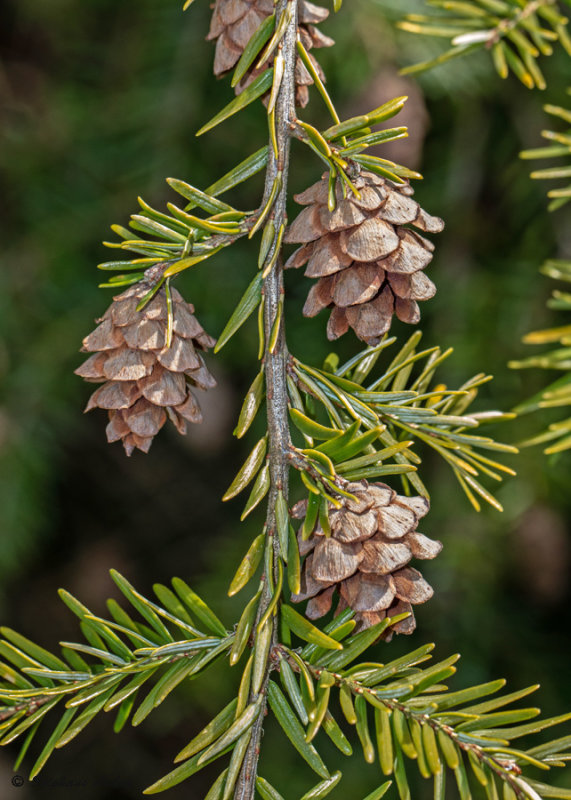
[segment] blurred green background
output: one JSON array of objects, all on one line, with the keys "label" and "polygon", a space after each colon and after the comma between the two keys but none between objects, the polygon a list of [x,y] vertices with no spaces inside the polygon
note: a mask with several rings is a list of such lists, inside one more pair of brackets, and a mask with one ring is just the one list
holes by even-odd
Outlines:
[{"label": "blurred green background", "polygon": [[[180,0],[8,0],[2,12],[0,82],[0,218],[3,254],[0,289],[0,620],[50,647],[75,635],[75,623],[56,596],[63,585],[98,612],[114,590],[107,569],[117,567],[143,592],[176,574],[193,583],[230,625],[247,598],[226,599],[226,586],[250,540],[262,524],[262,511],[239,524],[240,500],[221,506],[220,497],[255,440],[255,433],[238,443],[231,435],[243,395],[255,374],[256,326],[248,323],[211,364],[220,387],[208,397],[205,424],[184,439],[165,428],[147,456],[137,453],[128,461],[119,445],[105,444],[103,413],[81,416],[90,388],[73,375],[81,340],[111,299],[108,290],[99,290],[96,264],[110,257],[100,243],[112,222],[125,224],[139,194],[157,208],[171,198],[163,178],[175,176],[204,188],[265,142],[264,109],[255,106],[198,140],[193,133],[232,97],[227,81],[216,82],[211,74],[213,47],[204,41],[210,10],[203,0],[182,16]],[[408,108],[395,123],[411,125],[411,137],[386,154],[424,173],[416,195],[427,210],[447,220],[430,273],[440,292],[422,307],[425,344],[455,347],[442,376],[452,386],[483,370],[497,375],[484,389],[478,408],[510,408],[546,383],[545,374],[508,371],[506,361],[527,354],[519,339],[527,330],[564,322],[544,307],[552,286],[537,271],[543,259],[569,253],[569,215],[547,215],[544,188],[528,179],[529,165],[518,160],[518,150],[540,144],[544,102],[563,103],[570,61],[561,51],[542,61],[549,87],[543,94],[497,78],[485,53],[451,63],[414,82],[398,77],[398,68],[436,52],[439,45],[394,30],[394,19],[422,5],[414,0],[353,0],[321,28],[339,44],[318,54],[342,114],[363,113],[395,95],[409,94]],[[422,569],[437,591],[434,600],[419,609],[416,634],[378,647],[377,659],[389,659],[430,640],[437,641],[437,656],[463,653],[456,687],[504,675],[514,689],[541,681],[538,701],[548,714],[569,709],[570,540],[569,456],[547,459],[535,448],[509,460],[519,474],[497,490],[506,512],[473,512],[447,468],[428,453],[423,472],[434,506],[422,530],[445,543],[442,556]],[[14,789],[10,782],[14,748],[0,752],[0,797],[129,800],[171,767],[171,758],[231,695],[238,676],[218,667],[155,712],[142,729],[127,729],[114,740],[109,717],[97,719],[79,739],[53,757],[35,783]],[[218,335],[256,266],[255,244],[243,242],[180,278],[180,287],[210,334]],[[304,321],[301,309],[310,281],[288,272],[288,342],[293,353],[318,365],[328,352],[324,315]],[[265,734],[262,770],[293,800],[309,788],[314,780],[272,725]],[[379,771],[356,758],[331,800],[358,800],[380,782]],[[320,176],[321,164],[294,142],[291,187],[298,192]],[[549,415],[498,427],[494,436],[515,443],[554,418]],[[216,773],[207,771],[170,792],[172,798],[202,798]],[[232,199],[241,208],[256,208],[262,187],[260,178],[242,186]],[[319,97],[315,95],[303,118],[323,126],[329,123]],[[338,344],[343,357],[357,352],[351,333]],[[415,800],[429,796],[429,784],[417,782]],[[412,330],[399,323],[394,331],[404,340]],[[330,765],[338,759],[323,742]]]}]

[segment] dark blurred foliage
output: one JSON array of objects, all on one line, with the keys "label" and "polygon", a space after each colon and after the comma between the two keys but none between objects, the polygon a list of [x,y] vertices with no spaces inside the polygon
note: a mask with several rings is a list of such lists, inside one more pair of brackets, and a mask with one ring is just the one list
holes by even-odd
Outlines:
[{"label": "dark blurred foliage", "polygon": [[[3,260],[0,296],[0,597],[2,621],[49,646],[74,635],[75,624],[56,597],[57,586],[65,586],[98,612],[114,589],[106,571],[113,565],[144,591],[177,573],[191,582],[231,624],[245,599],[227,600],[226,587],[243,552],[261,524],[262,512],[239,524],[240,500],[221,507],[220,498],[255,438],[237,442],[230,436],[243,394],[255,374],[256,325],[248,324],[212,363],[221,386],[205,403],[206,427],[183,439],[165,429],[148,454],[127,459],[118,445],[105,445],[103,414],[80,415],[90,389],[74,376],[80,342],[111,297],[99,288],[95,264],[109,257],[100,243],[111,222],[125,223],[140,194],[157,208],[171,198],[163,178],[174,175],[204,188],[265,141],[264,109],[255,106],[198,140],[193,132],[232,97],[228,84],[211,78],[212,47],[204,41],[210,8],[201,0],[183,16],[178,0],[90,0],[7,0],[2,15],[0,194]],[[431,270],[440,292],[422,308],[425,344],[455,347],[443,373],[451,386],[482,370],[497,375],[482,391],[481,407],[509,408],[541,387],[546,375],[508,371],[506,361],[522,354],[521,336],[530,329],[561,322],[543,305],[552,287],[536,272],[543,259],[569,253],[569,217],[547,214],[543,187],[531,182],[517,152],[540,143],[543,102],[561,103],[570,63],[561,52],[542,62],[550,89],[542,94],[497,78],[485,53],[448,64],[414,84],[398,77],[398,66],[423,58],[439,46],[393,30],[390,20],[419,7],[417,2],[354,0],[322,27],[339,45],[319,54],[332,92],[343,112],[366,111],[394,95],[411,95],[404,123],[413,126],[411,137],[388,154],[426,175],[416,190],[423,207],[447,220]],[[415,636],[378,647],[378,660],[389,646],[391,658],[430,639],[438,642],[437,655],[463,654],[457,686],[505,675],[515,689],[541,680],[540,703],[549,714],[570,708],[571,694],[568,671],[569,589],[569,456],[547,459],[536,449],[510,459],[519,474],[497,491],[506,513],[473,512],[445,465],[428,455],[423,470],[434,505],[424,531],[445,543],[444,553],[425,572],[438,593],[420,612]],[[144,725],[113,738],[109,718],[102,718],[51,760],[34,785],[11,788],[11,748],[0,754],[1,797],[101,800],[135,798],[145,786],[170,769],[171,758],[229,697],[237,677],[218,667],[162,706]],[[179,280],[208,332],[219,333],[255,267],[254,244],[240,243]],[[301,274],[288,274],[288,340],[293,353],[318,364],[330,350],[324,336],[325,319],[304,320],[300,313],[308,282]],[[313,780],[272,725],[264,738],[264,769],[291,799],[305,792]],[[380,781],[379,771],[356,758],[332,799],[361,797]],[[318,177],[322,169],[307,150],[294,143],[291,186],[299,191]],[[548,416],[497,427],[496,437],[515,442],[546,423]],[[171,798],[204,797],[211,772],[171,791]],[[233,203],[254,209],[260,196],[261,178],[236,190]],[[325,110],[315,95],[305,118],[326,125]],[[337,346],[343,356],[356,352],[356,341],[348,335]],[[332,765],[339,761],[323,743]],[[411,331],[399,324],[400,338]]]}]

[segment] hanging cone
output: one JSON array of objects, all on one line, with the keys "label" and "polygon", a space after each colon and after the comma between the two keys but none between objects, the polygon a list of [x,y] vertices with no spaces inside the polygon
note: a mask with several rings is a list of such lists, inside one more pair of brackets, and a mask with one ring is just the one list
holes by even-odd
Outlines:
[{"label": "hanging cone", "polygon": [[[365,480],[348,484],[346,488],[357,500],[345,499],[343,508],[330,510],[329,517],[331,535],[327,538],[318,524],[307,541],[300,540],[300,554],[306,557],[302,569],[300,594],[291,597],[294,602],[309,600],[305,614],[311,619],[320,618],[331,609],[335,591],[340,595],[336,613],[348,607],[354,610],[359,629],[367,628],[388,617],[407,612],[411,615],[388,629],[382,637],[388,641],[394,633],[410,634],[417,626],[411,606],[428,601],[434,592],[418,570],[408,564],[413,559],[432,559],[440,553],[442,544],[423,535],[416,530],[419,519],[427,513],[429,505],[425,498],[399,496],[384,483],[369,484]],[[300,520],[305,517],[307,502],[303,501],[292,508],[292,515]]]},{"label": "hanging cone", "polygon": [[422,270],[432,261],[434,245],[408,225],[425,232],[436,233],[444,228],[443,220],[428,215],[412,197],[413,191],[409,183],[399,185],[364,170],[353,182],[360,194],[359,199],[349,191],[345,199],[337,191],[337,204],[332,213],[328,208],[328,173],[320,181],[294,197],[298,203],[306,206],[290,225],[284,238],[285,242],[302,244],[287,261],[286,268],[297,268],[306,265],[305,276],[318,279],[310,291],[302,313],[309,318],[328,306],[332,308],[327,333],[329,339],[334,341],[351,327],[360,339],[371,345],[377,344],[390,327],[394,314],[403,322],[416,324],[420,318],[418,302],[433,297],[437,288]]},{"label": "hanging cone", "polygon": [[108,442],[121,441],[128,456],[137,448],[147,453],[154,437],[169,417],[181,435],[186,432],[186,422],[201,422],[202,416],[191,386],[207,389],[217,385],[198,351],[213,347],[215,341],[203,329],[194,316],[194,307],[185,302],[176,289],[171,289],[173,313],[173,335],[170,347],[166,348],[168,319],[165,291],[161,289],[141,311],[136,310],[137,305],[149,290],[149,285],[139,283],[116,296],[95,330],[84,339],[82,350],[93,354],[74,372],[90,382],[102,384],[91,396],[85,411],[98,407],[108,410],[109,422],[106,429]]},{"label": "hanging cone", "polygon": [[[222,75],[235,67],[250,39],[260,25],[269,15],[274,13],[274,6],[272,0],[216,0],[209,33],[207,39],[216,41],[214,72],[217,77]],[[307,52],[314,48],[333,46],[334,41],[320,32],[314,25],[328,18],[329,11],[306,0],[300,0],[298,7],[298,33]],[[306,107],[309,98],[308,88],[314,81],[301,59],[297,57],[295,66],[296,102],[297,106]],[[257,69],[251,67],[235,88],[237,95],[263,71],[272,65],[268,62]],[[310,58],[322,81],[326,80],[319,65],[310,53]]]}]

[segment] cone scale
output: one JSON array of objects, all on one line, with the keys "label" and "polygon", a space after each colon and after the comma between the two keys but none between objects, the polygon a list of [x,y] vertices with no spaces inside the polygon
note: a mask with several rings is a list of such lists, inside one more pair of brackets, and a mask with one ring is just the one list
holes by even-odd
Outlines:
[{"label": "cone scale", "polygon": [[[355,500],[344,498],[343,507],[329,511],[330,536],[326,536],[318,523],[307,540],[299,539],[300,554],[306,556],[301,573],[301,592],[291,598],[295,602],[308,601],[306,615],[311,619],[321,618],[331,610],[334,599],[338,595],[336,615],[346,608],[353,609],[359,629],[365,629],[389,617],[408,612],[408,617],[388,629],[383,636],[388,641],[394,633],[411,634],[417,625],[411,606],[425,602],[432,597],[433,591],[417,569],[409,565],[412,559],[432,559],[440,553],[442,544],[417,532],[418,521],[429,511],[429,504],[425,497],[403,497],[383,483],[369,484],[364,480],[346,485],[346,490],[354,495]],[[298,519],[304,519],[307,501],[295,505],[291,514]]]},{"label": "cone scale", "polygon": [[201,352],[215,345],[215,340],[206,333],[194,315],[194,306],[185,302],[177,289],[171,289],[172,305],[172,340],[168,346],[168,311],[165,291],[162,287],[140,312],[136,308],[150,289],[143,281],[114,297],[113,302],[99,322],[98,327],[83,340],[83,350],[92,354],[75,372],[89,382],[103,384],[92,394],[85,411],[100,408],[107,410],[109,419],[106,432],[108,442],[121,441],[128,456],[136,449],[148,452],[154,437],[169,418],[180,434],[185,434],[187,422],[198,423],[202,421],[202,413],[193,389],[206,390],[214,387],[216,382],[204,363]]},{"label": "cone scale", "polygon": [[360,197],[348,193],[345,199],[338,185],[336,193],[336,207],[332,212],[328,207],[328,175],[294,198],[305,207],[286,231],[285,242],[303,245],[288,258],[286,269],[306,266],[305,275],[317,280],[308,295],[303,311],[304,316],[313,317],[326,308],[332,308],[326,332],[330,340],[337,339],[351,328],[360,339],[371,345],[377,344],[390,327],[394,314],[403,322],[415,324],[421,319],[418,302],[433,297],[437,288],[423,271],[433,258],[434,245],[419,232],[438,233],[445,227],[441,219],[428,215],[412,197],[413,190],[409,183],[396,184],[365,170],[353,181]]}]

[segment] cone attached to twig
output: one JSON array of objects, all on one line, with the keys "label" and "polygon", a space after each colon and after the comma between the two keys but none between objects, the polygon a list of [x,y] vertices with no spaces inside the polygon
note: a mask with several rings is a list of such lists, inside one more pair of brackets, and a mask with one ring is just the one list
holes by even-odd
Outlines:
[{"label": "cone attached to twig", "polygon": [[[209,33],[207,39],[216,41],[214,72],[217,77],[232,69],[237,63],[250,39],[260,25],[275,9],[272,0],[216,0]],[[314,48],[333,46],[334,41],[320,32],[315,26],[327,18],[329,11],[306,0],[301,0],[298,5],[298,33],[305,48],[308,52]],[[309,98],[308,87],[314,82],[312,77],[298,56],[295,68],[296,92],[296,105],[306,107]],[[268,62],[258,68],[252,67],[235,87],[236,94],[240,93],[256,76],[272,65]],[[319,65],[310,54],[310,58],[322,81],[326,79]]]},{"label": "cone attached to twig", "polygon": [[112,442],[121,440],[128,456],[137,448],[147,453],[154,438],[169,417],[181,435],[186,432],[186,422],[202,422],[202,413],[191,387],[209,389],[217,384],[197,350],[205,350],[215,345],[215,340],[206,333],[195,318],[193,306],[185,301],[176,289],[171,289],[172,309],[172,333],[169,347],[169,315],[165,289],[161,288],[140,312],[136,307],[150,290],[146,283],[138,283],[116,297],[99,322],[99,326],[83,340],[82,350],[93,354],[74,372],[88,381],[103,384],[92,394],[85,411],[98,407],[108,410],[107,441]]},{"label": "cone attached to twig", "polygon": [[[305,557],[301,578],[301,592],[291,598],[295,602],[309,600],[305,614],[311,619],[319,618],[330,611],[335,593],[339,594],[338,613],[348,607],[353,610],[360,630],[369,627],[389,617],[407,612],[411,615],[388,629],[383,638],[388,640],[393,632],[409,634],[417,627],[411,606],[428,601],[434,592],[418,570],[408,564],[413,559],[433,559],[442,550],[442,544],[425,536],[416,530],[419,519],[427,513],[430,505],[424,496],[406,497],[398,495],[388,486],[382,483],[369,484],[365,480],[345,486],[356,499],[343,498],[343,507],[329,511],[330,536],[326,536],[318,523],[308,540],[300,540],[300,554]],[[292,508],[294,518],[304,519],[308,501],[303,501]]]},{"label": "cone attached to twig", "polygon": [[428,215],[412,197],[413,190],[409,183],[397,184],[364,170],[353,182],[360,196],[347,191],[347,197],[343,198],[338,184],[336,192],[336,208],[331,212],[328,207],[328,175],[294,198],[305,207],[286,231],[285,242],[302,244],[287,261],[286,266],[296,268],[307,264],[305,275],[318,280],[309,292],[303,311],[305,316],[312,317],[325,308],[333,306],[327,328],[328,339],[334,340],[352,328],[360,339],[371,345],[377,344],[389,328],[394,314],[404,322],[415,324],[420,320],[418,301],[427,299],[435,295],[436,287],[423,271],[433,258],[434,244],[409,226],[430,233],[438,233],[445,227],[442,219]]}]

